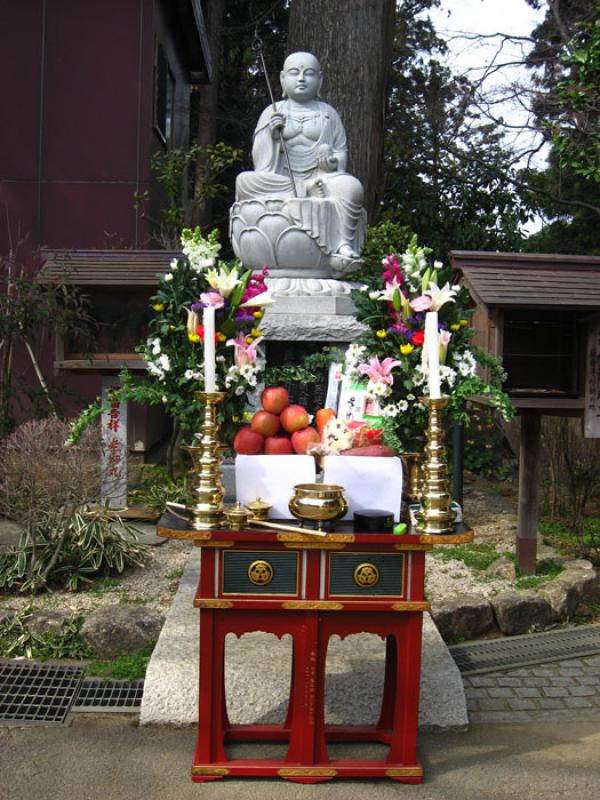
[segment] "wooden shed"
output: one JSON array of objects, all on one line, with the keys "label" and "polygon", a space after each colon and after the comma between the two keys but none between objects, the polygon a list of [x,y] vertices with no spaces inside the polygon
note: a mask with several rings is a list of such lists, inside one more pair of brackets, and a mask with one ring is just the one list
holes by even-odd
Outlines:
[{"label": "wooden shed", "polygon": [[537,524],[537,509],[542,415],[581,416],[584,420],[584,432],[587,437],[600,437],[600,257],[541,254],[452,251],[450,257],[459,281],[468,287],[477,305],[473,319],[476,335],[474,343],[501,358],[508,376],[505,387],[521,418],[521,435],[519,509],[517,548],[520,566],[528,572],[535,563]]}]

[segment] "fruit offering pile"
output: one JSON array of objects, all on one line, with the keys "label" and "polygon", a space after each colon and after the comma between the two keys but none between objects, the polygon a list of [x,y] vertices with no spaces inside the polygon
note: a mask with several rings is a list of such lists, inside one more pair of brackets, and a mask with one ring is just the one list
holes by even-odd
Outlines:
[{"label": "fruit offering pile", "polygon": [[396,451],[382,444],[382,430],[371,426],[363,421],[346,422],[337,418],[335,412],[329,408],[319,409],[314,416],[315,427],[311,426],[309,413],[301,405],[290,405],[288,392],[283,386],[266,387],[261,394],[261,409],[256,412],[249,424],[240,429],[234,440],[233,446],[236,453],[246,455],[287,455],[294,454],[364,456],[394,456]]}]

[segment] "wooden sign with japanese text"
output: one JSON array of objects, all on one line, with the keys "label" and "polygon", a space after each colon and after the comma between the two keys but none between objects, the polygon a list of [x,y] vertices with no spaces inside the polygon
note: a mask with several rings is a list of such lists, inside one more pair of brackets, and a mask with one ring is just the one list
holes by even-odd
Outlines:
[{"label": "wooden sign with japanese text", "polygon": [[127,504],[127,404],[114,397],[111,391],[120,388],[119,382],[114,378],[104,378],[102,382],[102,404],[104,408],[101,421],[103,452],[101,502],[111,508],[124,508]]},{"label": "wooden sign with japanese text", "polygon": [[600,317],[590,322],[588,328],[587,357],[585,384],[584,437],[589,438],[600,438]]}]

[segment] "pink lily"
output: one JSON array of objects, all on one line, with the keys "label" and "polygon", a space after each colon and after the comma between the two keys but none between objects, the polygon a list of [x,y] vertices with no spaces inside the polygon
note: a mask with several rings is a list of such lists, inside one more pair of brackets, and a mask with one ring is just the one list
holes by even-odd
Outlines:
[{"label": "pink lily", "polygon": [[224,298],[220,293],[212,291],[208,291],[210,292],[205,292],[200,295],[200,302],[206,306],[210,306],[216,309],[224,308]]},{"label": "pink lily", "polygon": [[430,310],[432,305],[432,298],[426,295],[422,295],[417,297],[410,301],[410,307],[416,312],[421,312]]},{"label": "pink lily", "polygon": [[393,377],[390,372],[395,366],[400,366],[403,362],[387,357],[380,363],[377,356],[373,356],[370,360],[369,364],[361,364],[358,368],[359,372],[367,375],[372,383],[383,383],[391,386],[393,383]]},{"label": "pink lily", "polygon": [[234,346],[234,360],[237,367],[241,369],[243,367],[256,362],[257,358],[257,353],[256,349],[258,344],[262,341],[264,337],[258,337],[249,344],[247,343],[243,333],[240,333],[235,339],[231,339],[226,342],[226,346]]}]

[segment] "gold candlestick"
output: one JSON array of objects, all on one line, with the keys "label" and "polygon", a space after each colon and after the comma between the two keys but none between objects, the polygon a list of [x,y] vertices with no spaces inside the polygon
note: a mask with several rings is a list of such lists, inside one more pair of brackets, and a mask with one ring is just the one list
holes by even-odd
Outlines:
[{"label": "gold candlestick", "polygon": [[197,399],[204,403],[204,417],[199,432],[193,436],[199,443],[183,448],[190,454],[192,465],[188,473],[189,501],[187,508],[191,515],[191,527],[195,530],[205,530],[218,528],[223,525],[224,517],[223,502],[225,491],[223,486],[220,468],[222,461],[219,451],[218,431],[219,427],[216,417],[216,408],[218,403],[222,402],[225,396],[222,392],[206,392],[200,391],[196,393]]},{"label": "gold candlestick", "polygon": [[425,447],[425,456],[421,503],[421,510],[417,515],[417,532],[432,535],[448,534],[454,532],[454,525],[455,513],[451,508],[451,497],[448,486],[448,473],[446,457],[446,449],[443,442],[444,433],[441,423],[441,411],[448,403],[448,397],[442,397],[438,399],[426,398],[420,398],[420,402],[427,406],[429,410],[429,419],[427,431],[427,443]]}]

